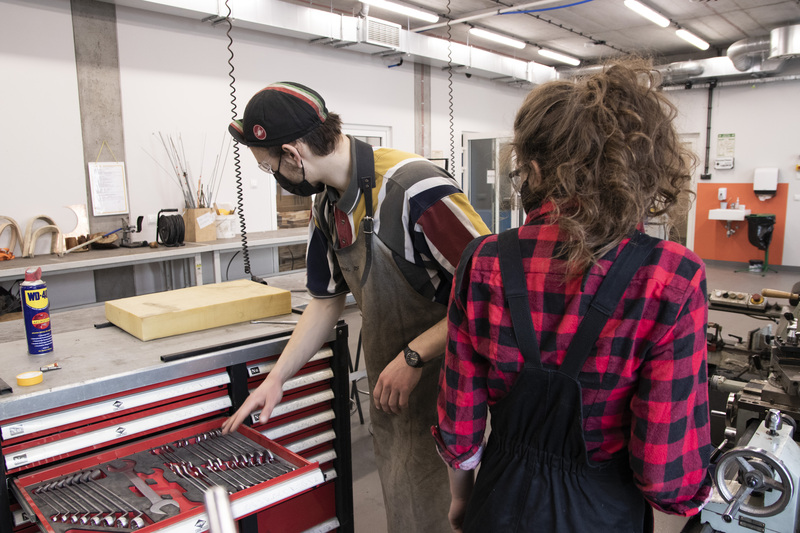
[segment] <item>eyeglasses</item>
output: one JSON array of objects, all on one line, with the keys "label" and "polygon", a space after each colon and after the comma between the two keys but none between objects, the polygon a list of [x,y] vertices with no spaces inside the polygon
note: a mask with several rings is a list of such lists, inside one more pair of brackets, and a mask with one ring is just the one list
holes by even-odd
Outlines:
[{"label": "eyeglasses", "polygon": [[523,173],[527,170],[523,167],[518,167],[508,173],[508,177],[513,188],[516,193],[520,193],[522,180],[523,180]]},{"label": "eyeglasses", "polygon": [[268,174],[273,175],[279,173],[282,157],[282,153],[279,157],[279,161],[278,168],[274,171],[270,163],[265,160],[258,163],[259,169]]}]

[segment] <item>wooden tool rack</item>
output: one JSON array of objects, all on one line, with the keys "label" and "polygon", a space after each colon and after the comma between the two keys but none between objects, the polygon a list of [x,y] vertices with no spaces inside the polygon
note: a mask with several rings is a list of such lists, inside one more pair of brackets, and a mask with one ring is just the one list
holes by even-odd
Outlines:
[{"label": "wooden tool rack", "polygon": [[[0,395],[0,510],[0,533],[61,532],[71,528],[46,522],[55,505],[47,491],[49,484],[75,480],[78,473],[92,474],[106,485],[121,482],[112,473],[131,461],[142,463],[134,472],[166,499],[176,498],[184,504],[179,511],[141,516],[143,531],[203,531],[207,528],[198,480],[183,479],[169,470],[169,462],[156,458],[148,465],[146,457],[162,446],[217,430],[223,421],[268,374],[290,337],[293,325],[246,323],[144,342],[113,326],[107,327],[101,306],[54,314],[53,321],[55,352],[44,356],[28,356],[21,321],[0,324],[0,377],[13,387],[13,393]],[[322,348],[284,388],[284,396],[267,424],[258,424],[255,412],[236,438],[248,439],[292,463],[292,471],[263,482],[227,485],[234,515],[241,533],[274,530],[290,533],[335,531],[353,532],[352,475],[350,445],[348,359],[348,326],[340,321]],[[15,375],[56,361],[62,369],[44,373],[44,382],[26,387],[16,385]],[[123,481],[125,500],[149,509],[152,500]],[[123,532],[135,529],[117,524],[91,528],[76,523],[73,530]],[[296,314],[273,317],[276,322],[296,320]],[[80,486],[71,498],[97,486]],[[125,518],[132,519],[137,515],[132,510]]]}]

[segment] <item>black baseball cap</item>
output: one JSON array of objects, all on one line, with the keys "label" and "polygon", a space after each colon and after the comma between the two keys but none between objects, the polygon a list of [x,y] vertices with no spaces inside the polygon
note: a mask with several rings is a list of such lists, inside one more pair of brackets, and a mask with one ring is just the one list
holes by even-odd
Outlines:
[{"label": "black baseball cap", "polygon": [[317,92],[303,85],[292,82],[279,82],[267,86],[252,97],[246,106],[243,120],[234,120],[227,129],[237,142],[249,146],[271,147],[277,146],[297,140],[324,123],[328,115],[324,100]]}]

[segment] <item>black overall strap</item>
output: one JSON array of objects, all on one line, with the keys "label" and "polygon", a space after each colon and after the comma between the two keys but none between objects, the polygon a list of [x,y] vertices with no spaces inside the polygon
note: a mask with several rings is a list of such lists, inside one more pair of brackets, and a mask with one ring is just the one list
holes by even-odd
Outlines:
[{"label": "black overall strap", "polygon": [[582,320],[576,333],[567,351],[564,361],[560,367],[560,371],[573,379],[577,379],[579,373],[590,353],[608,319],[614,312],[630,282],[638,270],[644,263],[659,241],[636,230],[634,235],[629,242],[623,249],[608,271],[590,304],[590,308]]},{"label": "black overall strap", "polygon": [[374,153],[372,148],[369,144],[356,139],[352,139],[355,144],[356,164],[356,174],[358,182],[358,186],[365,200],[366,213],[362,223],[362,230],[365,238],[366,260],[364,269],[361,280],[362,288],[366,282],[371,267],[372,257],[372,238],[374,225],[373,214],[373,203],[372,190],[376,184],[374,168]]},{"label": "black overall strap", "polygon": [[498,234],[498,256],[504,293],[508,302],[514,334],[519,348],[527,365],[532,365],[537,368],[542,368],[541,356],[532,321],[527,283],[522,260],[517,227]]},{"label": "black overall strap", "polygon": [[458,264],[455,276],[455,283],[453,292],[454,294],[460,291],[463,281],[463,277],[467,266],[470,262],[473,255],[478,247],[489,235],[482,235],[472,240],[464,249]]}]

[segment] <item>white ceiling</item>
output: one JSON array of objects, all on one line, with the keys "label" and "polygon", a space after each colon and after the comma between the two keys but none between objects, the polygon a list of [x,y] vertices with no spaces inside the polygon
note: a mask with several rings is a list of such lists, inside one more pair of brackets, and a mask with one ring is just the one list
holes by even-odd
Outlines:
[{"label": "white ceiling", "polygon": [[[546,48],[578,58],[583,66],[595,64],[605,59],[627,53],[652,55],[657,63],[724,56],[728,45],[746,38],[768,37],[771,29],[800,23],[800,0],[640,0],[646,5],[669,19],[670,27],[662,28],[643,18],[623,5],[623,0],[541,0],[537,1],[453,0],[395,0],[399,3],[439,14],[441,25],[419,33],[442,38],[450,40],[516,58],[555,67],[566,66],[537,53],[540,48]],[[289,0],[299,5],[341,14],[356,15],[362,10],[362,2],[354,0]],[[521,50],[483,40],[468,34],[469,25],[501,33],[525,41],[526,47]],[[402,28],[413,32],[432,25],[370,6],[369,16],[400,24]],[[710,43],[708,51],[701,51],[678,37],[674,32],[681,26]],[[524,8],[528,13],[502,14],[515,6]],[[482,14],[487,15],[464,22],[458,20]]]}]

